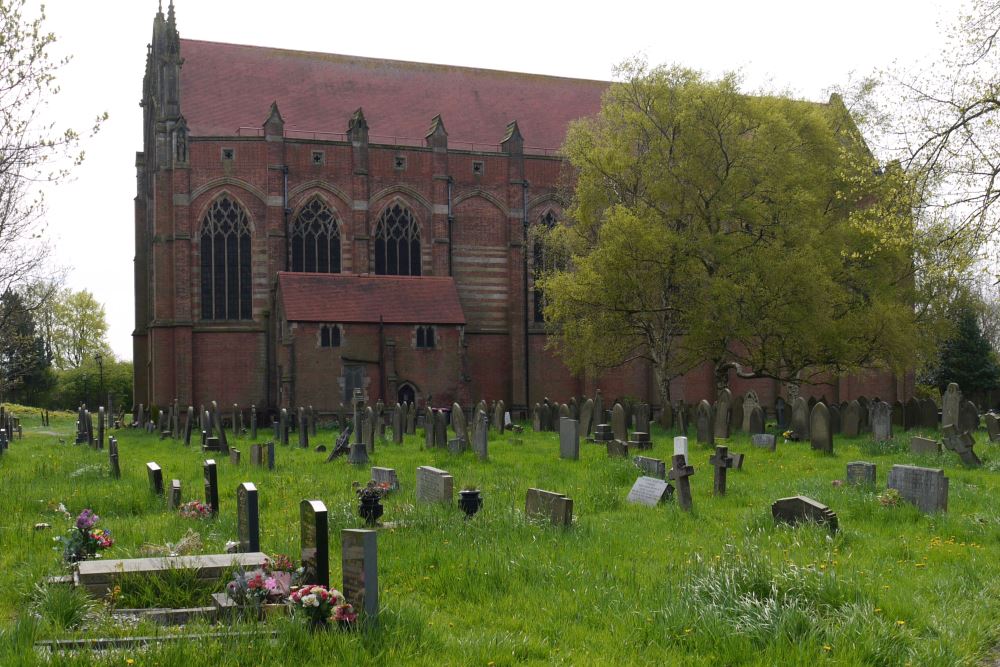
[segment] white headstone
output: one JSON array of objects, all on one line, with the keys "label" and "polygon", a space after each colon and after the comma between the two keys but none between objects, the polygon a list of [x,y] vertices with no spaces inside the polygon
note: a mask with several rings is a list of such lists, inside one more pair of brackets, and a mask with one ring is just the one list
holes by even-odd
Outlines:
[{"label": "white headstone", "polygon": [[686,464],[688,461],[688,438],[684,436],[675,436],[673,442],[674,444],[673,455],[684,455]]}]

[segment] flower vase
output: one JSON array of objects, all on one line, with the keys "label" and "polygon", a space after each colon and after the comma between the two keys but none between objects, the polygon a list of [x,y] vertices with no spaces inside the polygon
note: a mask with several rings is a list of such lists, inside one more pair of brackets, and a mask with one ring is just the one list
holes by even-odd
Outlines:
[{"label": "flower vase", "polygon": [[478,512],[482,505],[481,491],[477,490],[462,490],[460,494],[459,506],[465,513],[468,519]]},{"label": "flower vase", "polygon": [[359,507],[359,514],[366,522],[370,526],[374,526],[379,518],[383,515],[384,509],[380,502],[381,501],[377,498],[362,498]]}]

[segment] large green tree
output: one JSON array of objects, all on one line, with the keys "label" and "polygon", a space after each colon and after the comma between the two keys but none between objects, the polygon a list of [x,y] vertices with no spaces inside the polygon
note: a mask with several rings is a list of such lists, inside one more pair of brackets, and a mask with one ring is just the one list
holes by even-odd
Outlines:
[{"label": "large green tree", "polygon": [[714,82],[687,68],[646,68],[634,61],[623,66],[620,80],[607,91],[599,115],[572,125],[564,149],[574,171],[575,187],[566,220],[543,239],[550,251],[562,253],[566,269],[547,272],[540,281],[546,296],[545,315],[562,356],[574,370],[601,369],[642,357],[651,361],[662,396],[669,398],[669,381],[710,359],[722,385],[733,371],[744,377],[767,377],[794,383],[813,381],[826,373],[877,367],[901,368],[914,362],[923,339],[916,335],[919,318],[913,256],[920,251],[909,216],[913,190],[900,170],[884,170],[873,160],[839,98],[823,105],[742,93],[733,74]]},{"label": "large green tree", "polygon": [[63,289],[51,302],[50,312],[44,318],[53,353],[53,361],[57,367],[64,370],[78,367],[98,354],[110,358],[111,354],[107,336],[108,328],[104,306],[94,298],[93,294],[87,290]]},{"label": "large green tree", "polygon": [[36,327],[35,313],[28,305],[23,294],[9,289],[0,296],[0,400],[35,403],[52,384],[52,377],[49,372],[50,362],[44,340]]},{"label": "large green tree", "polygon": [[965,393],[981,393],[1000,388],[1000,365],[997,361],[997,356],[980,327],[976,311],[970,306],[966,305],[961,307],[957,314],[957,325],[954,333],[941,348],[939,362],[933,377],[933,382],[943,392],[950,382],[957,383]]}]

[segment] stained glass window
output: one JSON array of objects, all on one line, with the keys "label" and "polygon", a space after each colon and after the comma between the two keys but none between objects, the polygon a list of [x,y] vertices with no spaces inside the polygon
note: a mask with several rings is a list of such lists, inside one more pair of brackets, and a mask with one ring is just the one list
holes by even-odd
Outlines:
[{"label": "stained glass window", "polygon": [[382,212],[375,229],[374,236],[375,274],[380,275],[390,275],[421,276],[420,245],[419,228],[413,214],[405,207],[399,204],[393,204]]},{"label": "stained glass window", "polygon": [[252,292],[251,247],[248,217],[244,209],[229,197],[224,196],[214,202],[203,220],[201,231],[201,302],[202,320],[229,320],[252,319]]},{"label": "stained glass window", "polygon": [[293,221],[290,228],[291,271],[299,272],[339,273],[341,269],[341,248],[340,225],[333,211],[320,198],[314,198],[302,209]]}]

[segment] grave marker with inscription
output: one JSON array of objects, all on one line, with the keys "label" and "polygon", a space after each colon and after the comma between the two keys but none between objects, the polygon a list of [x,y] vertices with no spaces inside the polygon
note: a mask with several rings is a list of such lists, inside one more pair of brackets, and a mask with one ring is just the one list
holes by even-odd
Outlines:
[{"label": "grave marker with inscription", "polygon": [[328,513],[325,504],[319,500],[301,500],[300,505],[300,553],[303,569],[302,583],[329,587],[329,548]]},{"label": "grave marker with inscription", "polygon": [[377,617],[379,605],[377,551],[377,534],[376,530],[342,529],[342,593],[357,613],[363,611],[370,620]]},{"label": "grave marker with inscription", "polygon": [[526,495],[525,512],[529,518],[541,518],[548,519],[553,525],[567,527],[572,525],[573,500],[563,494],[535,488],[529,488]]},{"label": "grave marker with inscription", "polygon": [[949,481],[942,469],[926,468],[907,465],[894,465],[890,470],[887,487],[896,489],[902,498],[914,504],[923,512],[930,513],[947,511]]},{"label": "grave marker with inscription", "polygon": [[665,500],[669,499],[673,491],[673,487],[664,480],[655,477],[641,476],[636,480],[627,497],[626,501],[635,504],[640,504],[652,507],[656,506]]},{"label": "grave marker with inscription", "polygon": [[239,485],[236,492],[237,500],[237,522],[238,548],[239,552],[250,553],[260,551],[260,533],[258,492],[254,484],[249,482],[244,482]]},{"label": "grave marker with inscription", "polygon": [[453,477],[446,471],[429,466],[422,466],[417,468],[416,475],[416,489],[415,493],[417,502],[432,503],[446,503],[450,504],[453,500],[454,482]]}]

